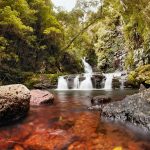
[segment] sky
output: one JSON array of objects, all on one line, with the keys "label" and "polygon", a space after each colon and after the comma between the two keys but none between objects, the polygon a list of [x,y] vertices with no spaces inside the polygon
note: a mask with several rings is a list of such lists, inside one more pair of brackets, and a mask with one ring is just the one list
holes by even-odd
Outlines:
[{"label": "sky", "polygon": [[71,9],[75,6],[76,0],[53,0],[51,1],[55,4],[54,5],[58,7],[59,6],[63,7],[64,9],[68,11],[73,10]]}]

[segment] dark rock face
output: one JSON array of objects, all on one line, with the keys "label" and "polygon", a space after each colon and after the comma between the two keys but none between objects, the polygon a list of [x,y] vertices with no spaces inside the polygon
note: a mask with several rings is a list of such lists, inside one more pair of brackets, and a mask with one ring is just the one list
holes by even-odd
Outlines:
[{"label": "dark rock face", "polygon": [[92,78],[92,81],[93,87],[98,89],[104,87],[104,85],[102,83],[103,79],[105,78],[104,75],[100,74],[93,74],[91,80]]},{"label": "dark rock face", "polygon": [[92,105],[99,105],[108,103],[112,100],[111,99],[110,97],[102,96],[96,96],[92,98],[91,101]]},{"label": "dark rock face", "polygon": [[72,89],[74,85],[72,84],[74,84],[74,80],[75,76],[70,75],[69,77],[68,75],[67,81],[69,90],[70,89]]},{"label": "dark rock face", "polygon": [[113,102],[109,104],[106,104],[102,109],[102,116],[112,120],[127,121],[128,121],[136,125],[145,129],[146,130],[150,130],[150,105],[149,101],[150,97],[150,89],[146,89],[148,90],[144,90],[144,91],[137,94],[135,94],[131,96],[127,96],[124,100],[116,102]]},{"label": "dark rock face", "polygon": [[114,78],[113,77],[112,83],[112,87],[113,89],[118,88],[120,88],[121,84],[119,80],[120,79]]},{"label": "dark rock face", "polygon": [[31,90],[30,95],[31,93],[30,105],[36,105],[37,106],[43,104],[52,104],[54,100],[54,95],[49,92],[45,90],[44,91],[40,90]]},{"label": "dark rock face", "polygon": [[[127,88],[133,88],[133,87],[129,81],[127,79],[124,83],[124,87]],[[134,86],[134,88],[135,88],[135,87]]]},{"label": "dark rock face", "polygon": [[24,85],[18,84],[16,84],[14,85],[0,86],[0,125],[3,124],[8,123],[12,121],[17,120],[26,115],[29,109],[30,97],[30,92]]}]

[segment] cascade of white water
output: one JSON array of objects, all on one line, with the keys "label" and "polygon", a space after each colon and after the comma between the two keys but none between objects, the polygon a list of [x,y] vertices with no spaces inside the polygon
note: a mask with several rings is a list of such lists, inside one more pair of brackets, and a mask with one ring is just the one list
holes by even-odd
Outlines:
[{"label": "cascade of white water", "polygon": [[120,89],[124,89],[124,79],[122,79],[120,80],[121,84]]},{"label": "cascade of white water", "polygon": [[124,84],[125,78],[127,76],[123,76],[122,78],[122,73],[124,72],[116,72],[112,73],[104,74],[104,75],[106,79],[104,87],[105,90],[111,90],[112,88],[112,83],[113,77],[117,77],[121,78],[120,83],[121,81],[121,85],[120,88],[123,89],[124,88]]},{"label": "cascade of white water", "polygon": [[60,76],[58,80],[58,82],[57,89],[60,90],[67,90],[68,88],[67,82],[65,78],[62,76]]},{"label": "cascade of white water", "polygon": [[73,89],[78,89],[80,84],[79,79],[79,75],[77,75],[74,79],[74,85]]},{"label": "cascade of white water", "polygon": [[93,89],[93,87],[91,79],[91,74],[87,73],[88,74],[84,74],[85,80],[82,81],[80,85],[80,89],[83,90],[89,90]]},{"label": "cascade of white water", "polygon": [[106,78],[105,84],[104,87],[105,90],[111,90],[112,88],[112,84],[113,74],[111,73],[107,74],[104,74]]},{"label": "cascade of white water", "polygon": [[126,80],[127,76],[127,72],[125,71],[121,73],[124,75],[122,76],[121,77],[121,81],[120,79],[121,84],[120,89],[124,89],[124,83]]},{"label": "cascade of white water", "polygon": [[91,65],[87,63],[85,59],[85,56],[82,60],[84,66],[85,74],[84,73],[85,80],[82,81],[80,85],[79,89],[83,90],[87,89],[90,90],[88,89],[93,89],[93,87],[91,79],[93,71],[91,66],[89,66]]},{"label": "cascade of white water", "polygon": [[91,68],[90,64],[87,63],[85,59],[85,56],[82,60],[84,67],[85,73],[89,73],[92,74],[93,73],[92,66]]}]

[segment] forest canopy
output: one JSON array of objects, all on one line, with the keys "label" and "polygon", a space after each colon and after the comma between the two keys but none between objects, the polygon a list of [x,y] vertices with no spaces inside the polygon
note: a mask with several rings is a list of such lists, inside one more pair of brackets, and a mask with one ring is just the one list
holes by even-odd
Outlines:
[{"label": "forest canopy", "polygon": [[14,73],[20,77],[25,72],[53,74],[62,73],[64,74],[69,73],[79,73],[83,71],[81,61],[81,57],[86,57],[96,72],[98,71],[109,72],[117,70],[126,70],[131,71],[139,67],[150,64],[150,1],[148,0],[77,0],[74,8],[69,12],[59,7],[55,7],[53,3],[49,0],[0,0],[0,77],[1,81],[9,80],[13,80],[12,75]]}]

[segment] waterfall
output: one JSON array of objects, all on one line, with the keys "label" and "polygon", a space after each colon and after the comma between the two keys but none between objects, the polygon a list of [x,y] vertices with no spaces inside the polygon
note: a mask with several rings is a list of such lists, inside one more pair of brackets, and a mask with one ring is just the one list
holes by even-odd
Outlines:
[{"label": "waterfall", "polygon": [[83,90],[89,90],[93,89],[93,87],[91,79],[91,74],[87,73],[88,74],[84,74],[85,80],[82,81],[80,85],[80,89]]},{"label": "waterfall", "polygon": [[93,72],[92,67],[86,62],[85,58],[85,56],[82,60],[84,67],[85,73],[89,73],[92,74]]},{"label": "waterfall", "polygon": [[72,88],[77,89],[78,89],[80,84],[79,79],[79,75],[77,75],[74,79],[74,87]]},{"label": "waterfall", "polygon": [[57,89],[60,90],[67,90],[68,88],[67,82],[65,78],[62,76],[60,76],[58,80],[58,82]]},{"label": "waterfall", "polygon": [[[124,89],[124,83],[126,79],[127,75],[128,74],[124,71],[120,72],[121,71],[117,71],[113,73],[109,73],[101,75],[97,77],[98,74],[93,73],[93,72],[92,68],[88,62],[87,63],[85,57],[81,59],[84,66],[84,74],[73,75],[61,76],[59,77],[58,82],[57,90],[67,90],[71,89],[78,90],[92,90],[97,87],[98,89],[100,88],[105,90],[112,90],[110,89],[115,88],[119,88],[120,85],[120,89]],[[96,83],[101,84],[100,82],[104,81],[103,79],[104,77],[102,76],[105,76],[104,88],[103,88],[100,86],[98,87],[96,85],[93,89],[93,83],[98,82]],[[113,83],[113,87],[112,86],[112,81]],[[116,78],[115,79],[115,80],[112,79]],[[120,84],[121,82],[121,86]]]},{"label": "waterfall", "polygon": [[104,74],[106,78],[105,84],[104,87],[105,90],[111,90],[112,88],[112,83],[113,77],[113,73],[108,73],[110,74]]},{"label": "waterfall", "polygon": [[121,81],[120,79],[121,84],[120,89],[124,89],[124,82],[126,81],[127,75],[126,71],[125,71],[121,73],[124,75],[122,76],[121,77]]},{"label": "waterfall", "polygon": [[121,84],[120,89],[124,89],[124,79],[121,79]]},{"label": "waterfall", "polygon": [[85,80],[82,81],[79,88],[82,90],[84,90],[89,89],[87,90],[92,89],[93,89],[93,87],[91,79],[93,71],[91,66],[89,66],[91,65],[87,63],[85,59],[85,56],[82,60],[84,66],[85,74],[84,73]]},{"label": "waterfall", "polygon": [[106,79],[104,87],[105,90],[111,90],[112,88],[112,81],[114,77],[120,77],[121,86],[119,87],[122,89],[124,89],[124,85],[125,77],[127,76],[122,76],[122,73],[126,73],[124,72],[116,72],[112,73],[104,74],[104,75]]}]

